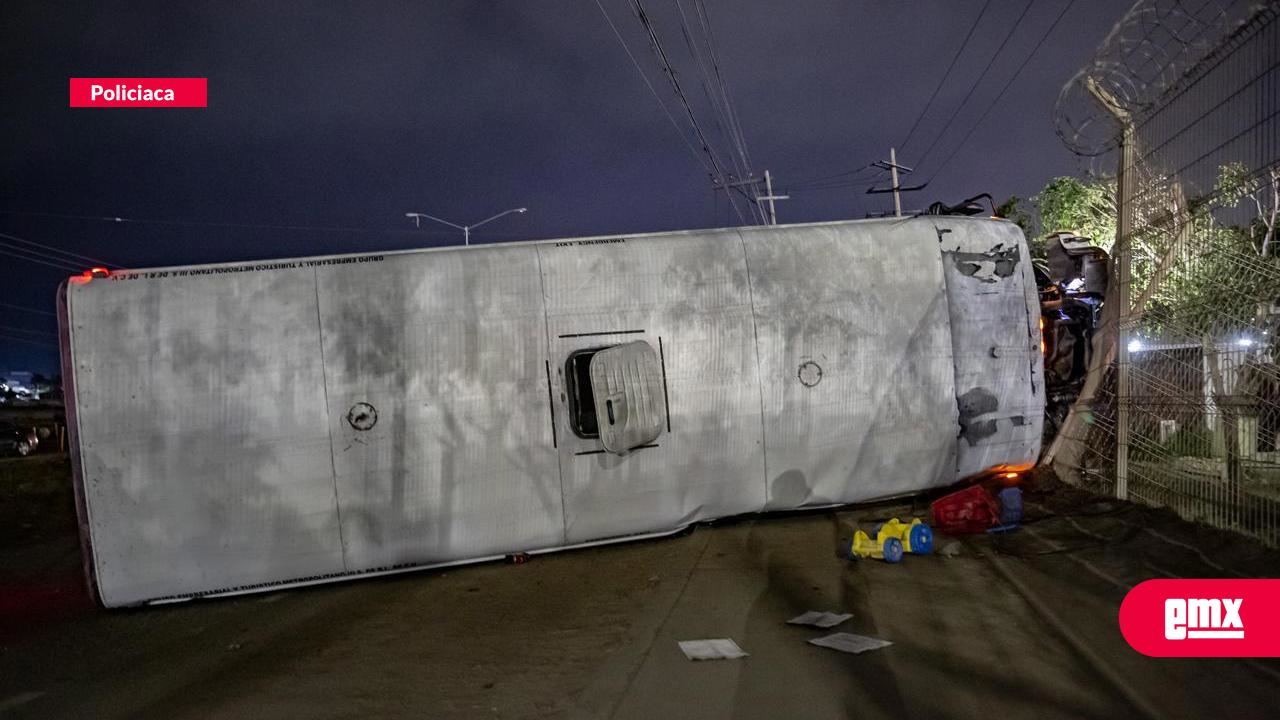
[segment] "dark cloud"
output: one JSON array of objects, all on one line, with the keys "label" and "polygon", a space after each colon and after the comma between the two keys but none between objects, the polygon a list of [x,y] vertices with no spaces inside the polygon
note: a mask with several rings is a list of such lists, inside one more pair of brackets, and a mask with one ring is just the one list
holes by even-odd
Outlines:
[{"label": "dark cloud", "polygon": [[[0,13],[0,134],[7,163],[0,164],[0,209],[233,223],[355,227],[404,231],[404,212],[417,209],[466,223],[519,204],[531,209],[477,232],[478,240],[506,240],[737,224],[722,195],[717,200],[701,160],[685,146],[591,0],[456,2],[303,3],[8,3]],[[769,168],[784,186],[866,165],[903,138],[983,3],[978,2],[704,0],[756,173]],[[1110,0],[1078,0],[995,111],[928,189],[907,202],[913,207],[988,191],[999,197],[1031,194],[1049,177],[1079,169],[1053,133],[1051,110],[1059,88],[1086,60],[1125,7]],[[423,228],[420,234],[299,231],[107,223],[0,214],[0,231],[134,266],[199,262],[433,245],[455,240],[446,228]],[[201,110],[72,110],[67,107],[68,76],[181,76],[208,76],[211,107]],[[962,93],[1025,6],[1013,0],[994,0],[956,74],[900,159],[910,166],[953,111]],[[1036,4],[957,122],[918,172],[926,178],[972,124],[1068,0]],[[694,0],[645,2],[698,118],[727,166],[729,151],[681,33],[679,7],[696,26]],[[778,211],[785,222],[857,217],[888,205],[886,196],[867,197],[859,187],[794,194]],[[0,258],[0,301],[50,310],[59,271]],[[686,120],[626,1],[603,2],[685,135]],[[22,363],[50,369],[55,353],[0,340],[0,367]],[[0,321],[51,331],[46,316]]]}]

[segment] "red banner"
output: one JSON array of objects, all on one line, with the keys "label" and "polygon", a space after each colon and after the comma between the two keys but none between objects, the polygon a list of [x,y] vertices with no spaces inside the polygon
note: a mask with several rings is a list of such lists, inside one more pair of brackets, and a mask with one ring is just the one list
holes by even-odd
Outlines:
[{"label": "red banner", "polygon": [[1123,600],[1119,614],[1120,629],[1127,642],[1141,654],[1158,657],[1280,657],[1280,579],[1161,579],[1143,582],[1133,588]]},{"label": "red banner", "polygon": [[70,78],[70,107],[77,108],[161,107],[172,108],[184,108],[207,107],[207,78]]}]

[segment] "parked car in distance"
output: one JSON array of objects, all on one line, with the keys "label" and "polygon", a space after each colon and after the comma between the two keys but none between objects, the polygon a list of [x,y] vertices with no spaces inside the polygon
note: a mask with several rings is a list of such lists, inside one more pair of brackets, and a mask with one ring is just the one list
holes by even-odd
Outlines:
[{"label": "parked car in distance", "polygon": [[22,428],[9,422],[0,421],[0,456],[26,456],[36,451],[39,441],[35,432],[28,428]]}]

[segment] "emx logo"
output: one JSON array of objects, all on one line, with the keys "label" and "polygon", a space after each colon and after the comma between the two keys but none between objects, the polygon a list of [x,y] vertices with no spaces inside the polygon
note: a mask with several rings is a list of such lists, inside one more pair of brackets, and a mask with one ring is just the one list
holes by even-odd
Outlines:
[{"label": "emx logo", "polygon": [[1240,615],[1243,598],[1227,598],[1215,599],[1193,598],[1181,599],[1170,598],[1165,601],[1165,638],[1169,640],[1202,639],[1245,639],[1244,631]]},{"label": "emx logo", "polygon": [[1119,621],[1122,634],[1134,649],[1149,656],[1166,657],[1265,657],[1280,656],[1280,580],[1253,580],[1196,579],[1192,580],[1152,580],[1141,583],[1127,594],[1120,608]]}]

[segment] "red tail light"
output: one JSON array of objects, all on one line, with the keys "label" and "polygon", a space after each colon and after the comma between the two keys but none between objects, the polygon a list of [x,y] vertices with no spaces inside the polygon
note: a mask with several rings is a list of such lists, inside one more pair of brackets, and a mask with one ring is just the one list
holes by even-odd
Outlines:
[{"label": "red tail light", "polygon": [[90,282],[93,278],[105,278],[110,277],[110,272],[108,268],[102,267],[96,267],[85,271],[79,275],[70,278],[71,282],[78,284],[82,284]]}]

